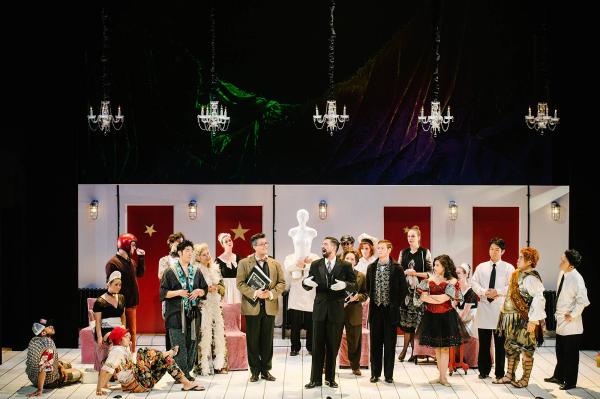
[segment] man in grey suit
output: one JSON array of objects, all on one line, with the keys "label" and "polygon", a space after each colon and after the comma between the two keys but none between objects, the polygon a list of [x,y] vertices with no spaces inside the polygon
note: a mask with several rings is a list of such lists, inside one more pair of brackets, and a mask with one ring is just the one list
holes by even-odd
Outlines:
[{"label": "man in grey suit", "polygon": [[306,390],[322,385],[322,378],[323,364],[325,361],[325,383],[334,389],[339,386],[335,381],[335,364],[341,340],[345,317],[344,308],[344,301],[347,291],[357,291],[356,280],[351,264],[336,257],[340,242],[335,237],[325,237],[322,244],[322,250],[323,258],[311,263],[309,274],[303,281],[303,286],[307,291],[316,287],[316,295],[313,310],[313,347],[311,370],[311,378],[309,383],[305,385]]}]

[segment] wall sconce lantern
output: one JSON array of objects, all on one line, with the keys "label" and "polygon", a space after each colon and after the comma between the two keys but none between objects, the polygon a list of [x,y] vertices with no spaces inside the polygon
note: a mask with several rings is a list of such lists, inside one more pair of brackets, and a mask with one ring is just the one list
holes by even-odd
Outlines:
[{"label": "wall sconce lantern", "polygon": [[321,220],[325,220],[327,217],[327,203],[325,200],[321,200],[319,203],[319,217]]},{"label": "wall sconce lantern", "polygon": [[97,220],[98,216],[99,206],[99,201],[95,199],[91,201],[89,205],[89,215],[92,220]]},{"label": "wall sconce lantern", "polygon": [[188,205],[188,216],[190,220],[195,220],[197,217],[197,201],[195,200],[191,200]]},{"label": "wall sconce lantern", "polygon": [[458,214],[458,206],[455,201],[451,201],[450,200],[448,210],[449,214],[449,218],[452,222],[453,221],[457,220]]},{"label": "wall sconce lantern", "polygon": [[551,212],[552,220],[555,221],[559,221],[560,219],[560,205],[558,202],[554,201],[551,204]]}]

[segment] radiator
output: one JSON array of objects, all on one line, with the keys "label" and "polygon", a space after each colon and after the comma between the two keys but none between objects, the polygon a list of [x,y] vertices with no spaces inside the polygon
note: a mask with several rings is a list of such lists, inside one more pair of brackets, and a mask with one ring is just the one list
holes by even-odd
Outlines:
[{"label": "radiator", "polygon": [[89,326],[88,318],[87,307],[87,298],[96,298],[98,297],[107,291],[105,288],[79,288],[79,307],[80,311],[79,321],[79,325],[81,328]]}]

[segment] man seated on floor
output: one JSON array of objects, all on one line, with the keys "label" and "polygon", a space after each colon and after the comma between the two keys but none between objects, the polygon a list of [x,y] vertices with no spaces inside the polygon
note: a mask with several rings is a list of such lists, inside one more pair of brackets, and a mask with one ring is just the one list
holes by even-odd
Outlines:
[{"label": "man seated on floor", "polygon": [[99,374],[96,392],[97,395],[105,395],[104,388],[108,388],[109,379],[114,375],[121,385],[122,390],[136,393],[149,391],[167,372],[174,378],[175,382],[183,384],[182,391],[201,391],[205,389],[201,384],[189,381],[173,359],[179,349],[176,345],[170,351],[162,352],[148,348],[139,348],[137,352],[137,362],[133,363],[133,357],[130,349],[131,333],[120,325],[110,332],[109,338],[112,343],[108,356]]},{"label": "man seated on floor", "polygon": [[77,382],[81,379],[82,374],[79,370],[72,368],[71,364],[58,360],[58,354],[55,343],[52,338],[55,332],[52,322],[42,319],[38,323],[34,323],[32,329],[35,335],[30,341],[28,347],[26,365],[26,373],[33,385],[37,387],[36,391],[27,395],[29,397],[42,395],[44,388],[57,388],[69,384]]}]

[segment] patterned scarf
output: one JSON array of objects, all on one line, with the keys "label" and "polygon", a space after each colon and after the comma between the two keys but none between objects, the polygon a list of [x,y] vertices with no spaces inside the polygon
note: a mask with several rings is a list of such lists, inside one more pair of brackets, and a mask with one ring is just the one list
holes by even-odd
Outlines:
[{"label": "patterned scarf", "polygon": [[[183,268],[178,259],[175,265],[175,270],[179,281],[183,289],[187,289],[190,294],[193,290],[196,268],[190,263],[187,268],[188,273],[186,278]],[[191,300],[182,297],[182,301],[185,311],[190,310],[190,305],[195,307],[198,303],[198,299]]]}]

